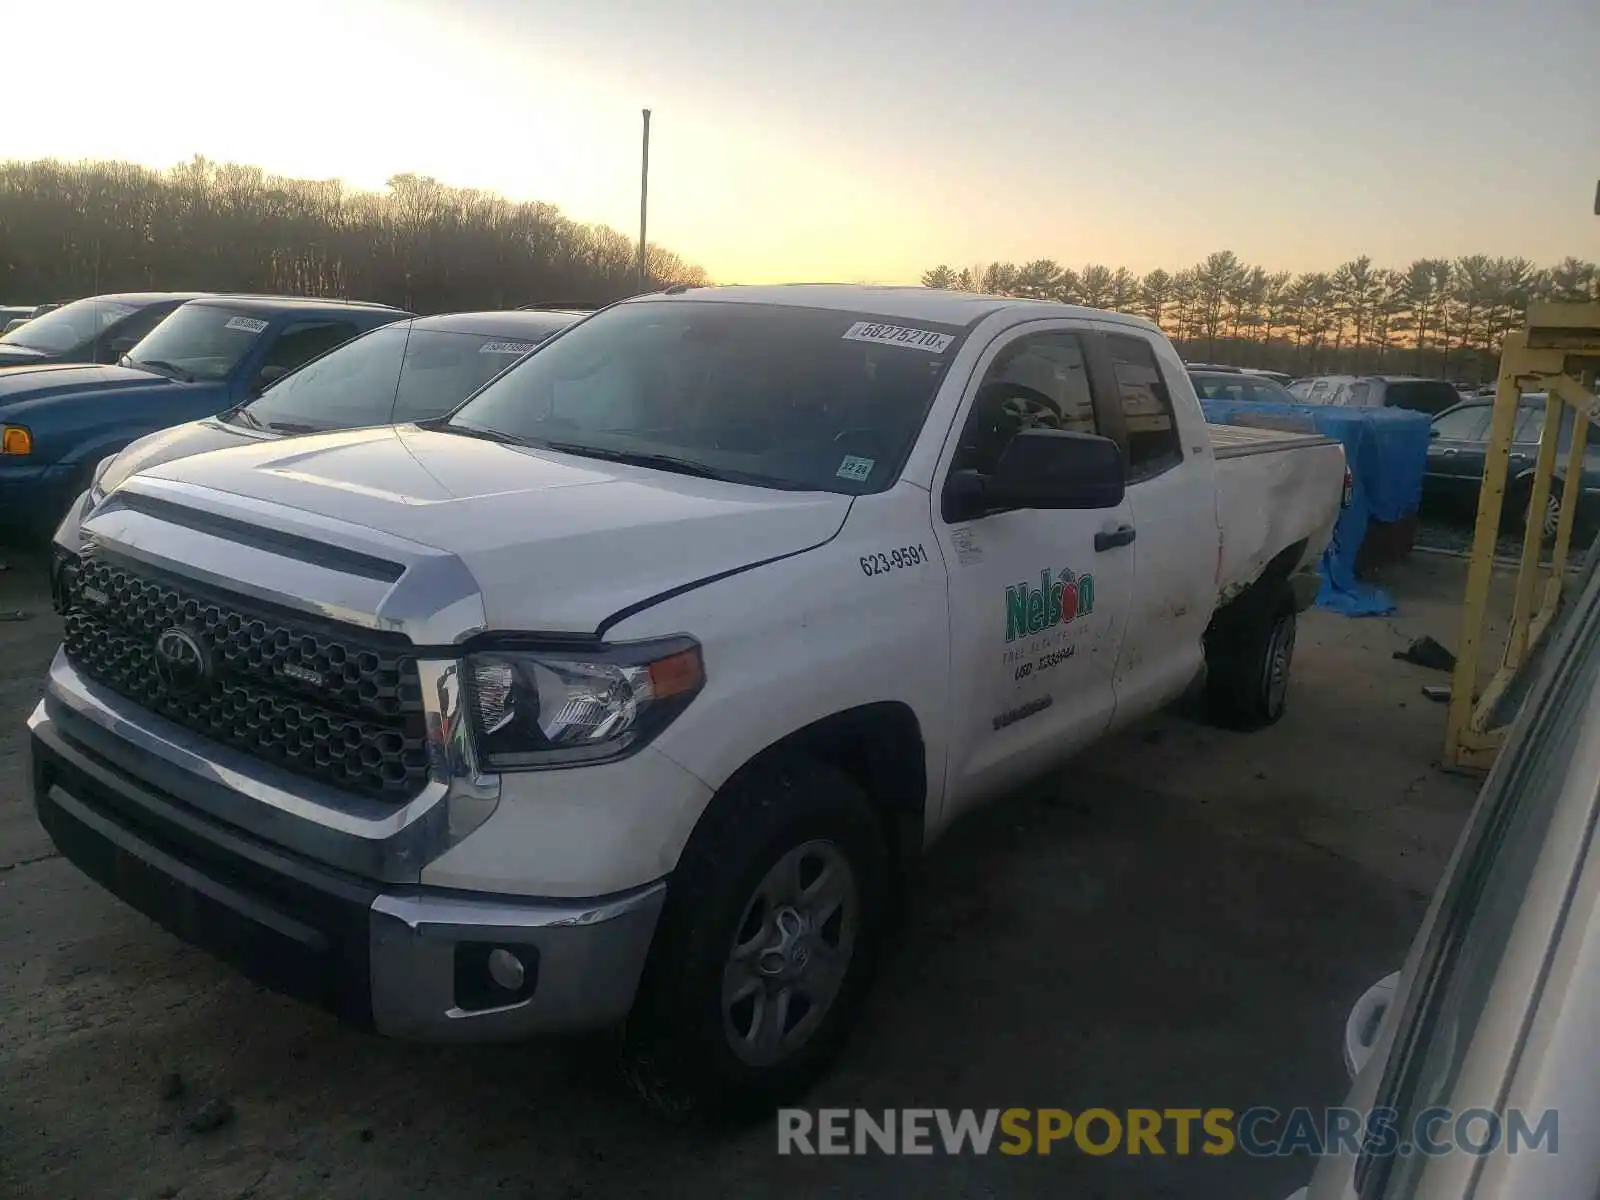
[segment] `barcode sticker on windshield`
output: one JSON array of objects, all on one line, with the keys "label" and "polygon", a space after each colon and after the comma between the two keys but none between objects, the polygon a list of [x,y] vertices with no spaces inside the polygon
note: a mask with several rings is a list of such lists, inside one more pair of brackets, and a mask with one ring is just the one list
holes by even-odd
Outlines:
[{"label": "barcode sticker on windshield", "polygon": [[532,349],[534,344],[510,341],[489,341],[481,345],[478,352],[484,354],[520,355]]},{"label": "barcode sticker on windshield", "polygon": [[238,330],[257,335],[268,327],[268,321],[240,316],[235,316],[226,321],[225,328],[233,330]]},{"label": "barcode sticker on windshield", "polygon": [[935,354],[944,352],[954,340],[954,336],[927,330],[863,321],[853,324],[843,335],[843,339],[921,349]]},{"label": "barcode sticker on windshield", "polygon": [[856,482],[864,482],[868,479],[875,464],[875,459],[851,455],[844,457],[836,473],[836,477]]}]

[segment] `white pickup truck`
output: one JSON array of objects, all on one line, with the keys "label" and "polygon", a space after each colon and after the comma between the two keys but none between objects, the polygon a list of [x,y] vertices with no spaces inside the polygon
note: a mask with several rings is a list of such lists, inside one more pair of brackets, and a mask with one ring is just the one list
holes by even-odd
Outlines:
[{"label": "white pickup truck", "polygon": [[1157,328],[1137,318],[1061,305],[906,288],[789,286],[676,290],[620,303],[572,326],[441,420],[218,450],[150,467],[81,502],[58,531],[53,580],[66,634],[31,722],[36,809],[61,852],[121,898],[260,980],[385,1034],[424,1039],[509,1039],[540,1031],[621,1024],[628,1078],[663,1110],[746,1108],[791,1097],[827,1064],[855,1019],[909,866],[959,815],[1180,695],[1204,671],[1218,717],[1239,727],[1269,723],[1282,712],[1297,612],[1310,604],[1347,475],[1339,445],[1314,436],[1207,426],[1181,361]]}]

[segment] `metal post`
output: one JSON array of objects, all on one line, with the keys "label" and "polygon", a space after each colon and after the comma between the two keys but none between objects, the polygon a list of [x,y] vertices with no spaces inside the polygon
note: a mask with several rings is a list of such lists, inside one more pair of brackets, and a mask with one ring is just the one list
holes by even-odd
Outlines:
[{"label": "metal post", "polygon": [[641,293],[645,290],[648,277],[646,232],[647,226],[648,177],[649,161],[649,143],[651,110],[643,109],[643,129],[640,198],[640,223],[637,274],[637,288]]}]

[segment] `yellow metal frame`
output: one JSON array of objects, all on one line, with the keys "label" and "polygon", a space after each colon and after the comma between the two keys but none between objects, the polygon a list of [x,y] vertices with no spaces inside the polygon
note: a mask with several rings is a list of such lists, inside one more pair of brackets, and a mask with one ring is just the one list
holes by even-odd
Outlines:
[{"label": "yellow metal frame", "polygon": [[[1493,711],[1550,626],[1560,608],[1590,421],[1600,416],[1600,401],[1595,394],[1596,371],[1600,366],[1600,305],[1536,304],[1529,308],[1527,328],[1507,335],[1501,359],[1465,593],[1461,633],[1449,707],[1444,762],[1452,767],[1490,767],[1504,738],[1505,729],[1490,727]],[[1519,402],[1523,391],[1547,391],[1548,397],[1515,587],[1511,623],[1500,665],[1480,694],[1477,688],[1489,594]],[[1563,408],[1575,409],[1573,433],[1564,475],[1573,485],[1564,487],[1549,567],[1541,566],[1544,521],[1554,476]]]}]

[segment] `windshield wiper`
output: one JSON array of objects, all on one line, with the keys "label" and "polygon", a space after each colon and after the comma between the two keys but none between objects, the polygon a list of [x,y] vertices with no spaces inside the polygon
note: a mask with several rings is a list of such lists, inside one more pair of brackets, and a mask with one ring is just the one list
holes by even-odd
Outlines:
[{"label": "windshield wiper", "polygon": [[269,430],[289,434],[311,434],[329,431],[330,427],[313,424],[288,421],[267,421],[264,426]]},{"label": "windshield wiper", "polygon": [[230,423],[237,421],[257,430],[264,430],[265,427],[261,421],[251,413],[246,405],[236,405],[236,406],[217,415],[219,419]]},{"label": "windshield wiper", "polygon": [[527,440],[495,430],[451,423],[441,418],[434,418],[423,421],[414,422],[418,427],[431,431],[453,434],[510,445],[525,446],[536,444]]},{"label": "windshield wiper", "polygon": [[528,444],[558,452],[623,464],[657,469],[692,476],[730,482],[730,476],[697,461],[659,453],[615,450],[564,442],[541,441]]},{"label": "windshield wiper", "polygon": [[164,360],[138,360],[130,359],[129,361],[139,368],[152,369],[158,373],[167,374],[183,382],[194,382],[194,375]]}]

